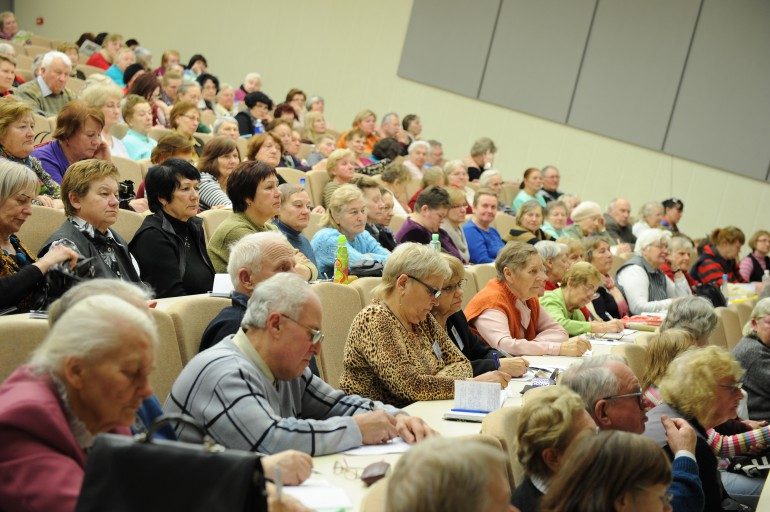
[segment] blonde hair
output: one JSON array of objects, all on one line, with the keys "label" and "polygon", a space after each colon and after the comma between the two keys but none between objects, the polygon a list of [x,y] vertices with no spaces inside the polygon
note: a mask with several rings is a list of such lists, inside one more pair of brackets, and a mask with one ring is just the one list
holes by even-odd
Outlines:
[{"label": "blonde hair", "polygon": [[314,122],[320,119],[324,119],[324,114],[320,112],[310,111],[305,114],[304,121],[304,131],[306,136],[313,144],[317,144],[322,137],[329,134],[317,132],[313,129]]},{"label": "blonde hair", "polygon": [[327,159],[326,169],[328,174],[331,179],[333,179],[335,175],[334,172],[339,161],[346,157],[348,157],[354,160],[355,157],[351,149],[335,149],[329,156]]},{"label": "blonde hair", "polygon": [[355,185],[349,184],[345,184],[335,190],[329,200],[326,211],[322,216],[318,224],[323,227],[332,227],[338,230],[340,229],[339,225],[333,217],[339,216],[349,203],[358,200],[365,200],[362,191]]},{"label": "blonde hair", "polygon": [[0,100],[0,138],[4,138],[10,126],[10,125],[23,117],[28,116],[34,121],[33,112],[32,108],[25,103],[12,97],[7,97]]},{"label": "blonde hair", "polygon": [[641,387],[644,391],[651,386],[656,385],[666,372],[672,360],[685,351],[695,346],[695,338],[687,331],[683,329],[671,329],[655,335],[649,340],[645,354],[644,365],[645,370],[641,380]]},{"label": "blonde hair", "polygon": [[112,177],[116,182],[120,179],[118,170],[114,164],[110,161],[94,159],[86,159],[75,163],[70,166],[65,173],[61,185],[61,194],[66,215],[70,217],[77,216],[78,211],[71,202],[69,194],[73,193],[79,198],[83,198],[88,192],[92,182],[108,177]]},{"label": "blonde hair", "polygon": [[453,207],[461,205],[464,203],[467,203],[467,197],[464,191],[453,187],[446,187],[447,192],[449,196],[450,203],[450,207]]},{"label": "blonde hair", "polygon": [[766,236],[766,237],[770,238],[770,232],[761,229],[753,233],[749,239],[748,244],[752,251],[756,250],[756,243],[758,239],[762,236]]},{"label": "blonde hair", "polygon": [[385,299],[395,288],[397,280],[400,276],[405,274],[423,280],[431,276],[440,276],[444,282],[451,277],[452,272],[447,262],[443,259],[442,255],[428,246],[412,242],[405,242],[397,246],[387,260],[384,267],[381,283],[372,290],[373,295]]},{"label": "blonde hair", "polygon": [[376,122],[376,114],[372,110],[366,109],[357,113],[354,118],[351,126],[354,128],[358,128],[359,124],[366,118],[370,116],[374,117]]},{"label": "blonde hair", "polygon": [[438,167],[433,167],[435,168],[430,168],[424,171],[423,176],[421,182],[421,188],[425,189],[431,186],[441,186],[441,182],[446,183],[446,179],[443,170]]},{"label": "blonde hair", "polygon": [[527,401],[519,413],[519,420],[516,431],[517,443],[517,455],[528,474],[547,479],[552,475],[552,470],[547,466],[542,457],[542,452],[549,447],[562,453],[568,448],[575,420],[580,417],[585,410],[585,404],[579,395],[565,386],[558,386],[550,386],[539,391],[532,399]]},{"label": "blonde hair", "polygon": [[581,241],[577,239],[569,237],[562,237],[557,240],[557,242],[566,246],[567,246],[566,254],[568,257],[573,254],[579,252],[583,260],[585,254],[583,245]]},{"label": "blonde hair", "polygon": [[113,83],[108,84],[98,84],[89,86],[83,89],[78,98],[90,106],[99,109],[101,109],[110,98],[115,98],[120,101],[124,96],[122,90],[118,86]]},{"label": "blonde hair", "polygon": [[451,272],[451,276],[446,281],[458,278],[462,279],[465,278],[465,271],[463,263],[455,257],[447,253],[440,253],[449,266]]},{"label": "blonde hair", "polygon": [[571,266],[564,275],[561,283],[565,286],[597,285],[602,282],[602,277],[598,270],[590,263],[584,261],[580,261]]}]

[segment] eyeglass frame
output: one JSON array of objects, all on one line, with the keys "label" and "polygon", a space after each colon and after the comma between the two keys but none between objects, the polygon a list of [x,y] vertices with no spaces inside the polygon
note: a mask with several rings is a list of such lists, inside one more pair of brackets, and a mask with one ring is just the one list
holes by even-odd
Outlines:
[{"label": "eyeglass frame", "polygon": [[430,286],[421,280],[409,274],[404,274],[409,278],[414,280],[423,285],[429,293],[434,299],[439,299],[442,293],[442,289],[436,289]]},{"label": "eyeglass frame", "polygon": [[310,337],[311,345],[318,345],[324,340],[325,336],[321,330],[308,327],[298,321],[283,313],[279,314],[285,318],[293,322],[303,328],[307,330]]},{"label": "eyeglass frame", "polygon": [[743,390],[744,383],[742,382],[735,382],[737,383],[731,385],[723,384],[717,384],[717,387],[720,387],[728,390],[733,393],[740,392]]},{"label": "eyeglass frame", "polygon": [[645,408],[643,400],[644,392],[640,390],[632,393],[621,394],[617,395],[611,395],[599,398],[602,400],[613,400],[617,399],[626,398],[636,397],[638,404],[640,409],[644,410]]},{"label": "eyeglass frame", "polygon": [[458,281],[455,285],[448,285],[441,288],[440,290],[442,294],[446,293],[449,294],[454,293],[457,289],[462,289],[467,282],[467,278],[463,278]]}]

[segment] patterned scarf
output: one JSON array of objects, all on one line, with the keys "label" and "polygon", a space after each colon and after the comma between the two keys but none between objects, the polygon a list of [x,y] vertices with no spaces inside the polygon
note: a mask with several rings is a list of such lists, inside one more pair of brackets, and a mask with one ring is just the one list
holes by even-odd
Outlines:
[{"label": "patterned scarf", "polygon": [[37,158],[30,156],[23,158],[18,158],[12,155],[0,144],[0,158],[4,158],[23,165],[34,171],[40,182],[38,195],[46,195],[56,199],[61,199],[61,194],[60,187],[43,168],[40,162]]}]

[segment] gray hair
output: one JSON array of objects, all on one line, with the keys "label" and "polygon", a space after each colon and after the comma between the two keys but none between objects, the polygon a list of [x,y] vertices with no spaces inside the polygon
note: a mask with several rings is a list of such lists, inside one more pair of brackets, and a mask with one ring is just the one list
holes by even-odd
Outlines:
[{"label": "gray hair", "polygon": [[643,231],[638,237],[633,251],[638,255],[642,255],[643,251],[649,246],[658,243],[664,242],[668,243],[672,236],[670,232],[656,228],[653,228]]},{"label": "gray hair", "polygon": [[6,200],[22,191],[34,191],[33,200],[37,193],[39,180],[34,172],[29,168],[21,164],[8,160],[0,160],[0,205],[2,205]]},{"label": "gray hair", "polygon": [[114,98],[119,101],[123,99],[124,94],[120,87],[113,82],[108,83],[98,84],[91,82],[81,91],[79,98],[92,107],[99,109],[103,107],[110,98]]},{"label": "gray hair", "polygon": [[389,112],[383,116],[381,120],[381,124],[385,124],[388,121],[393,117],[397,118],[398,120],[398,114],[395,112]]},{"label": "gray hair", "polygon": [[[504,452],[480,441],[433,437],[417,444],[399,459],[388,481],[386,500],[388,512],[436,511],[441,510],[461,510],[465,512],[480,512],[488,509],[490,497],[485,491],[495,477],[507,480],[506,459]],[[480,492],[467,492],[471,488]]]},{"label": "gray hair", "polygon": [[185,95],[188,90],[192,88],[196,88],[201,89],[201,87],[199,83],[195,81],[185,80],[184,80],[182,84],[180,86],[178,90],[178,94]]},{"label": "gray hair", "polygon": [[395,289],[397,279],[404,273],[422,280],[430,276],[440,276],[444,281],[449,279],[452,275],[451,269],[445,259],[437,252],[428,246],[412,242],[407,242],[398,245],[386,261],[383,271],[382,282],[372,291],[373,295],[384,298]]},{"label": "gray hair", "polygon": [[410,144],[408,148],[408,153],[410,154],[416,149],[420,147],[423,147],[428,153],[430,150],[430,146],[426,141],[420,140],[416,140]]},{"label": "gray hair", "polygon": [[265,328],[269,313],[276,312],[296,320],[309,298],[313,292],[305,281],[296,274],[283,272],[276,274],[256,286],[248,302],[246,312],[241,323],[242,329],[255,328]]},{"label": "gray hair", "polygon": [[16,55],[15,49],[11,44],[7,43],[0,43],[0,54],[12,57],[15,57]]},{"label": "gray hair", "polygon": [[567,245],[552,241],[543,240],[534,244],[535,248],[544,262],[551,260],[561,255],[566,255],[568,251]]},{"label": "gray hair", "polygon": [[708,337],[714,330],[717,324],[717,319],[713,306],[707,299],[697,296],[689,296],[679,298],[671,303],[666,316],[660,327],[660,332],[675,328],[682,329],[691,334],[697,341],[702,342],[706,341]]},{"label": "gray hair", "polygon": [[243,237],[231,246],[227,267],[227,271],[234,287],[237,287],[238,281],[238,272],[240,268],[246,268],[255,273],[260,272],[262,265],[262,255],[263,249],[273,244],[286,245],[290,247],[290,245],[286,238],[282,233],[274,231],[268,231],[264,232],[252,233]]},{"label": "gray hair", "polygon": [[445,163],[443,167],[444,172],[447,177],[455,168],[462,167],[464,170],[466,167],[462,160],[457,159],[455,160],[450,160]]},{"label": "gray hair", "polygon": [[60,60],[70,68],[72,67],[72,63],[68,56],[64,53],[57,51],[51,51],[44,54],[40,63],[40,67],[47,68],[52,64],[54,60]]},{"label": "gray hair", "polygon": [[547,171],[551,169],[555,170],[557,174],[560,174],[559,169],[556,167],[552,165],[547,165],[541,168],[542,175],[545,175]]},{"label": "gray hair", "polygon": [[316,95],[311,95],[313,96],[309,96],[306,102],[306,108],[309,112],[311,109],[313,104],[319,102],[324,103],[324,98],[320,96]]},{"label": "gray hair", "polygon": [[482,172],[479,177],[479,187],[487,187],[489,182],[493,177],[498,176],[502,177],[501,171],[494,169],[490,169]]},{"label": "gray hair", "polygon": [[80,301],[90,296],[99,295],[110,295],[121,299],[139,308],[147,309],[146,302],[152,298],[151,290],[146,286],[127,281],[107,278],[95,278],[80,283],[70,289],[50,306],[48,313],[48,324],[53,326],[62,315]]},{"label": "gray hair", "polygon": [[530,258],[534,255],[540,255],[532,244],[517,241],[510,241],[500,250],[495,260],[495,267],[498,281],[505,281],[504,269],[508,268],[513,271],[519,270],[525,267]]},{"label": "gray hair", "polygon": [[651,202],[644,203],[640,210],[640,214],[643,218],[653,214],[656,210],[660,209],[661,211],[664,210],[662,204],[658,202],[653,201]]},{"label": "gray hair", "polygon": [[571,365],[563,374],[559,383],[566,386],[579,394],[585,403],[588,411],[592,416],[595,405],[600,399],[619,393],[620,383],[617,377],[608,367],[608,363],[612,361],[627,364],[626,358],[616,355],[608,354],[590,357],[577,364]]},{"label": "gray hair", "polygon": [[224,124],[229,122],[235,124],[237,127],[238,121],[234,117],[230,116],[224,116],[216,119],[213,126],[213,135],[217,135]]},{"label": "gray hair", "polygon": [[261,80],[262,78],[260,74],[256,72],[250,72],[246,74],[244,78],[244,82],[248,81],[251,79],[256,79]]},{"label": "gray hair", "polygon": [[147,312],[120,298],[105,294],[88,296],[76,303],[57,320],[42,343],[33,353],[30,360],[30,366],[37,372],[59,374],[66,360],[71,357],[93,360],[124,342],[127,332],[137,332],[145,336],[155,348],[158,344],[158,337],[155,324]]},{"label": "gray hair", "polygon": [[443,147],[442,143],[440,141],[433,139],[428,140],[428,142],[431,147],[431,148],[436,147]]},{"label": "gray hair", "polygon": [[688,250],[692,252],[694,248],[694,244],[688,237],[680,235],[672,235],[669,243],[671,252],[676,252],[682,250]]},{"label": "gray hair", "polygon": [[133,49],[134,54],[136,58],[136,62],[148,67],[151,65],[152,56],[152,52],[147,48],[140,46],[138,46]]},{"label": "gray hair", "polygon": [[770,315],[770,297],[765,297],[758,301],[752,311],[749,320],[744,327],[743,331],[743,335],[746,336],[753,333],[754,331],[751,320],[758,319]]},{"label": "gray hair", "polygon": [[470,152],[471,156],[478,156],[483,155],[487,152],[496,153],[497,149],[495,144],[491,138],[487,137],[481,137],[474,142],[471,148]]}]

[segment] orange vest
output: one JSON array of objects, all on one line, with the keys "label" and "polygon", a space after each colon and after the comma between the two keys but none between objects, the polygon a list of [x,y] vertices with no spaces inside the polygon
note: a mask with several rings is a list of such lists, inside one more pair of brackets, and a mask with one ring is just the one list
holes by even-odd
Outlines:
[{"label": "orange vest", "polygon": [[518,300],[505,283],[493,278],[488,284],[473,297],[466,307],[464,311],[472,330],[478,335],[474,325],[475,320],[487,309],[496,309],[504,312],[508,320],[509,331],[514,339],[521,339],[534,340],[537,334],[537,327],[539,316],[540,305],[537,297],[528,299],[524,302],[531,312],[530,322],[525,331],[521,323],[521,316],[515,305]]}]

